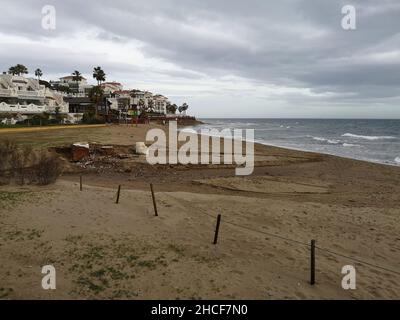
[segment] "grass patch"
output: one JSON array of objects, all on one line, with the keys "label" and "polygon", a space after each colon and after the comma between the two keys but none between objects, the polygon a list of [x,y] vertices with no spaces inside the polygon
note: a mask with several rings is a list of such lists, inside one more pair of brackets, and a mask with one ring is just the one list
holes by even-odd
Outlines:
[{"label": "grass patch", "polygon": [[88,298],[95,298],[120,299],[134,297],[138,296],[139,290],[132,289],[135,285],[136,279],[142,276],[148,276],[147,272],[168,266],[166,258],[160,250],[161,248],[152,246],[142,239],[137,239],[129,235],[122,235],[117,238],[102,234],[97,236],[91,234],[90,238],[79,235],[69,236],[65,238],[67,246],[65,261],[75,261],[68,269],[75,285],[73,291]]},{"label": "grass patch", "polygon": [[12,192],[0,191],[0,207],[8,209],[10,209],[16,206],[17,204],[22,202],[26,200],[31,193],[29,192]]},{"label": "grass patch", "polygon": [[44,231],[45,230],[41,230],[30,228],[26,228],[28,229],[18,229],[10,230],[2,232],[2,240],[7,241],[22,241],[33,240],[37,239],[41,237]]}]

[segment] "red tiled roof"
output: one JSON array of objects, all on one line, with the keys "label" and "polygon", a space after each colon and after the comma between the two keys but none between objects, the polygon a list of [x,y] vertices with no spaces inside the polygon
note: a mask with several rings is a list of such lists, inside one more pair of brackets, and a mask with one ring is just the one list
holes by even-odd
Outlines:
[{"label": "red tiled roof", "polygon": [[[75,76],[71,75],[66,76],[59,78],[61,79],[66,79],[71,78],[71,79]],[[87,80],[85,77],[81,76],[83,80]]]},{"label": "red tiled roof", "polygon": [[117,82],[105,82],[100,85],[105,85],[109,84],[114,85],[123,85],[121,83]]},{"label": "red tiled roof", "polygon": [[131,90],[116,90],[118,91],[114,91],[114,93],[119,94],[130,94],[131,92]]}]

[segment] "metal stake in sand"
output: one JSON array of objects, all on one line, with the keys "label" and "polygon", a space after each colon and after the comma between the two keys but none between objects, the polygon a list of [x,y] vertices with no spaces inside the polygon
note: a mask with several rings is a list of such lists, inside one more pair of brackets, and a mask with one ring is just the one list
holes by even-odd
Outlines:
[{"label": "metal stake in sand", "polygon": [[213,244],[215,245],[216,243],[217,245],[219,230],[221,218],[221,214],[218,214],[217,219],[216,227],[215,231],[214,240]]},{"label": "metal stake in sand", "polygon": [[310,260],[311,265],[310,284],[313,285],[315,284],[315,240],[311,240],[311,262]]},{"label": "metal stake in sand", "polygon": [[150,185],[151,191],[153,204],[155,213],[155,216],[158,216],[157,208],[156,203],[155,197],[153,189],[153,185],[151,183]]},{"label": "metal stake in sand", "polygon": [[121,188],[121,184],[120,186],[119,184],[117,194],[116,204],[120,203],[119,202]]},{"label": "metal stake in sand", "polygon": [[82,175],[80,175],[80,191],[82,191]]}]

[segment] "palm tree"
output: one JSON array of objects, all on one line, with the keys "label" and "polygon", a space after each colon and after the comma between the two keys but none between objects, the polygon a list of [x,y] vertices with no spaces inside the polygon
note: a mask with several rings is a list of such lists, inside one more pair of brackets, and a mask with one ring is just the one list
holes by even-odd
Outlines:
[{"label": "palm tree", "polygon": [[139,101],[138,106],[139,104],[139,109],[141,114],[145,114],[147,110],[146,106],[145,101],[142,97]]},{"label": "palm tree", "polygon": [[188,105],[187,103],[183,103],[182,106],[181,105],[178,109],[179,113],[181,113],[187,110],[189,106]]},{"label": "palm tree", "polygon": [[76,81],[78,85],[78,81],[79,83],[83,78],[80,72],[76,70],[72,73],[73,79],[73,81]]},{"label": "palm tree", "polygon": [[79,71],[76,70],[72,73],[73,79],[74,82],[75,80],[77,88],[76,89],[76,94],[80,93],[79,92],[79,83],[83,78],[83,77]]},{"label": "palm tree", "polygon": [[35,70],[35,75],[38,79],[38,81],[40,81],[40,77],[43,75],[43,71],[42,73],[41,68],[40,70],[39,68]]},{"label": "palm tree", "polygon": [[98,107],[103,100],[104,93],[101,87],[99,86],[95,86],[89,90],[89,97],[95,107],[95,115],[97,119],[98,111]]},{"label": "palm tree", "polygon": [[97,81],[99,86],[103,81],[107,80],[106,79],[106,75],[104,71],[102,70],[100,66],[93,68],[93,79],[94,77]]},{"label": "palm tree", "polygon": [[166,108],[168,113],[173,114],[175,114],[178,108],[176,104],[168,104]]},{"label": "palm tree", "polygon": [[154,101],[151,99],[149,99],[148,102],[148,108],[150,112],[154,112]]}]

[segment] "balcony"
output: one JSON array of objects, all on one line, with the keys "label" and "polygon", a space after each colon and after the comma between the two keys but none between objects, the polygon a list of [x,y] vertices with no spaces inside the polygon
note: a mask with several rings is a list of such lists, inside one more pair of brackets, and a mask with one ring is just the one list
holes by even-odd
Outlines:
[{"label": "balcony", "polygon": [[33,91],[23,90],[19,90],[16,92],[19,97],[36,97],[43,96],[43,93],[40,91]]},{"label": "balcony", "polygon": [[13,88],[9,89],[0,89],[0,96],[7,97],[12,97],[29,98],[33,98],[44,97],[44,92],[40,90],[40,91],[19,90],[17,90]]},{"label": "balcony", "polygon": [[13,92],[11,89],[0,89],[0,96],[11,96]]},{"label": "balcony", "polygon": [[27,105],[13,104],[9,104],[2,102],[0,104],[0,112],[15,113],[30,114],[41,113],[46,111],[46,106],[42,105],[29,104]]}]

